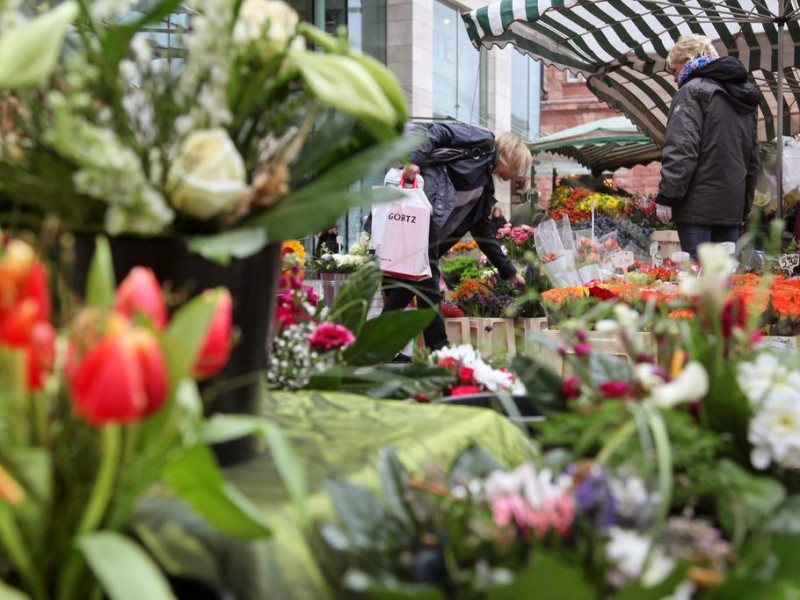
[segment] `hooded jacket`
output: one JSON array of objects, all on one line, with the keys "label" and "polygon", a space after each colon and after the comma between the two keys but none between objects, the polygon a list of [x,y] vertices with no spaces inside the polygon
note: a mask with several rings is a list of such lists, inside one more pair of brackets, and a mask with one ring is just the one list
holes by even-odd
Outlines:
[{"label": "hooded jacket", "polygon": [[757,88],[747,80],[747,71],[739,60],[733,57],[723,57],[705,66],[695,69],[681,84],[673,100],[668,119],[657,202],[672,207],[673,222],[702,225],[739,226],[746,220],[752,207],[759,164],[759,148],[757,136],[756,115],[761,95]]}]

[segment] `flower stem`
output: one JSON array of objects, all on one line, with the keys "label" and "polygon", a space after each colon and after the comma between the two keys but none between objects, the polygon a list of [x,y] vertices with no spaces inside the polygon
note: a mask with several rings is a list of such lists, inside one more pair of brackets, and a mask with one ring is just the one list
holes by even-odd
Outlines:
[{"label": "flower stem", "polygon": [[0,507],[0,537],[12,563],[18,571],[27,588],[30,595],[34,600],[46,600],[47,596],[40,574],[35,571],[32,559],[25,545],[24,539],[12,515],[8,506],[4,505]]},{"label": "flower stem", "polygon": [[634,420],[630,420],[617,430],[604,446],[597,456],[596,461],[601,465],[607,462],[625,441],[627,441],[636,430],[636,424]]},{"label": "flower stem", "polygon": [[[102,428],[101,433],[101,462],[97,477],[87,506],[75,535],[76,540],[81,536],[97,529],[101,523],[110,503],[113,493],[121,451],[121,431],[118,425],[109,425]],[[58,599],[63,600],[70,600],[75,597],[76,587],[79,583],[85,567],[85,562],[74,549],[62,571],[59,580]]]}]

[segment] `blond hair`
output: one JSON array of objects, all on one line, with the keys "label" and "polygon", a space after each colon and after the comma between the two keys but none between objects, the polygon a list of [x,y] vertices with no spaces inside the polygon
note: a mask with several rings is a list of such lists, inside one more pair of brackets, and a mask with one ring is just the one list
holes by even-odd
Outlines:
[{"label": "blond hair", "polygon": [[666,61],[667,69],[672,73],[678,64],[687,62],[704,55],[718,57],[718,53],[712,44],[710,38],[702,35],[692,34],[680,37],[668,54]]},{"label": "blond hair", "polygon": [[526,176],[530,174],[532,159],[531,152],[523,140],[515,134],[510,132],[503,132],[496,137],[496,146],[501,159],[520,177]]}]

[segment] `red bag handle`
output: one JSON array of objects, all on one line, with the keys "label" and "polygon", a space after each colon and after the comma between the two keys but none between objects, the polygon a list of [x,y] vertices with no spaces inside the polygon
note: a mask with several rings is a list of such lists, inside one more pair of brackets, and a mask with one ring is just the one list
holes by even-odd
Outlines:
[{"label": "red bag handle", "polygon": [[[403,175],[401,175],[400,183],[399,187],[401,188],[405,188],[407,181],[404,173]],[[417,179],[416,174],[412,180],[411,185],[412,188],[417,188]]]}]

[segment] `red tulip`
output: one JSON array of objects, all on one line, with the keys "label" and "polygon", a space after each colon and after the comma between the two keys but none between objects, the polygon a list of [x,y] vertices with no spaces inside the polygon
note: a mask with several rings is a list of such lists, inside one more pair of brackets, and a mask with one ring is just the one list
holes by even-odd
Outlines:
[{"label": "red tulip", "polygon": [[166,326],[168,318],[166,305],[160,285],[152,270],[148,268],[138,266],[133,268],[117,289],[114,305],[114,310],[123,314],[132,319],[138,314],[143,314],[150,318],[154,326],[160,330]]},{"label": "red tulip", "polygon": [[12,240],[5,249],[0,260],[0,321],[4,320],[11,311],[24,300],[34,300],[37,309],[36,320],[47,320],[50,316],[50,298],[47,272],[43,264],[36,256],[32,248],[24,242],[17,240]]},{"label": "red tulip", "polygon": [[[81,355],[72,355],[72,365],[68,373],[70,388],[75,408],[87,421],[96,426],[112,423],[129,423],[141,420],[156,412],[165,402],[167,391],[167,368],[163,352],[153,333],[143,328],[134,327],[117,315],[112,315],[107,321],[103,338]],[[76,353],[79,346],[77,342],[73,347]]]},{"label": "red tulip", "polygon": [[0,343],[9,347],[20,350],[26,354],[26,376],[27,388],[31,390],[37,390],[42,388],[47,374],[52,372],[55,359],[55,331],[48,321],[40,319],[40,305],[36,300],[28,299],[21,302],[6,314],[4,319],[0,320]]},{"label": "red tulip", "polygon": [[196,361],[193,371],[193,376],[198,380],[206,379],[223,369],[229,358],[231,347],[232,319],[232,299],[228,290],[224,289],[208,290],[202,294],[202,298],[216,304],[214,313]]}]

